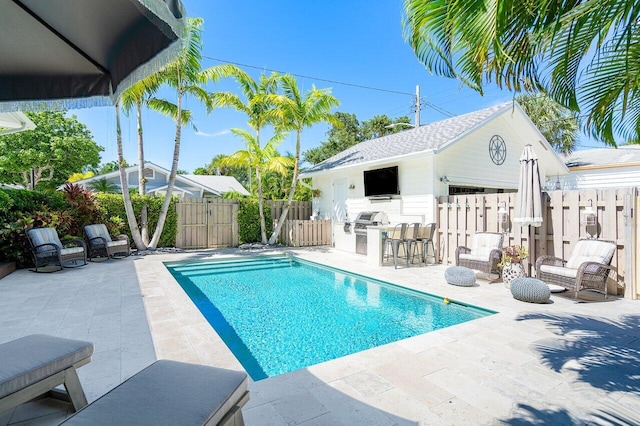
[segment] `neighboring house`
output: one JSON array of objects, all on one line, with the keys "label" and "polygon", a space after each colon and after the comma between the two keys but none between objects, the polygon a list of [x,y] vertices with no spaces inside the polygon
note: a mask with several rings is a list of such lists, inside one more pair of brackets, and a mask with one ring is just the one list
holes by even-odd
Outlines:
[{"label": "neighboring house", "polygon": [[8,112],[0,113],[0,135],[4,135],[12,133],[15,133],[27,130],[32,130],[36,127],[34,123],[22,112],[17,111],[15,112]]},{"label": "neighboring house", "polygon": [[[182,198],[194,198],[221,197],[224,193],[232,191],[238,192],[242,195],[251,195],[234,177],[225,176],[177,175],[176,177],[173,194]],[[146,185],[147,194],[152,195],[161,194],[165,194],[168,184],[170,171],[151,162],[145,162],[144,174],[147,180]],[[120,187],[120,171],[115,171],[110,173],[94,176],[90,178],[74,182],[85,187],[89,187],[91,183],[97,180],[106,179],[110,183],[114,184]],[[129,188],[138,188],[138,166],[132,166],[125,169],[127,174],[127,181]]]},{"label": "neighboring house", "polygon": [[[516,102],[509,102],[360,143],[304,171],[300,177],[312,178],[314,188],[320,190],[320,197],[315,200],[314,213],[331,217],[334,222],[334,239],[337,248],[344,233],[340,231],[345,221],[353,221],[361,211],[385,211],[391,223],[408,222],[434,222],[437,196],[471,193],[513,192],[517,190],[520,170],[519,158],[525,146],[530,143],[538,157],[542,185],[548,176],[564,176],[569,172],[562,160]],[[346,241],[347,251],[354,244],[350,241]],[[392,182],[397,176],[397,183]]]},{"label": "neighboring house", "polygon": [[557,178],[549,177],[547,189],[581,189],[633,187],[640,186],[640,145],[624,145],[617,148],[602,148],[579,151],[563,156],[570,173],[566,176]]}]

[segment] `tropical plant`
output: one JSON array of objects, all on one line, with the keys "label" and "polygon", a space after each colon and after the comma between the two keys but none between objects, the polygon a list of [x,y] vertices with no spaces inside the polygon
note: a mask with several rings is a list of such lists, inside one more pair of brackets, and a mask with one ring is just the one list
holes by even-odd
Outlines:
[{"label": "tropical plant", "polygon": [[331,108],[339,106],[339,101],[331,95],[329,89],[317,89],[314,85],[305,95],[301,94],[294,76],[287,74],[278,77],[283,94],[272,97],[276,106],[275,112],[278,118],[277,125],[280,129],[296,132],[296,147],[293,174],[287,200],[276,226],[269,240],[269,244],[274,244],[286,219],[290,207],[293,200],[298,180],[301,149],[301,139],[304,128],[309,127],[321,122],[327,122],[337,126],[341,123],[330,113]]},{"label": "tropical plant", "polygon": [[185,31],[185,46],[178,58],[158,73],[157,78],[175,90],[176,94],[176,102],[173,104],[165,100],[153,98],[148,101],[149,105],[154,109],[172,117],[176,125],[173,160],[166,191],[165,198],[155,231],[148,246],[155,248],[159,241],[169,207],[178,168],[182,128],[188,121],[189,117],[182,107],[183,101],[186,96],[192,97],[206,105],[208,111],[212,110],[211,94],[202,86],[209,82],[216,81],[229,74],[231,65],[221,65],[202,69],[201,63],[203,46],[201,37],[203,21],[201,18],[189,18]]},{"label": "tropical plant", "polygon": [[277,147],[282,141],[287,134],[278,132],[266,143],[264,147],[261,147],[256,136],[247,131],[235,128],[230,130],[243,139],[246,147],[244,150],[240,150],[234,153],[222,160],[222,164],[228,166],[250,167],[255,173],[257,185],[257,195],[260,219],[261,241],[264,245],[268,243],[266,232],[267,229],[265,221],[263,196],[262,179],[265,172],[274,172],[285,174],[288,167],[293,165],[292,158],[282,156],[277,152]]},{"label": "tropical plant", "polygon": [[527,93],[516,96],[516,100],[555,150],[560,153],[571,153],[575,148],[579,127],[578,114],[565,108],[544,94],[531,94]]},{"label": "tropical plant", "polygon": [[628,0],[571,1],[563,2],[544,0],[533,2],[514,2],[510,0],[490,0],[474,2],[462,0],[429,1],[419,0],[404,0],[404,36],[413,49],[418,59],[433,73],[458,80],[482,94],[484,84],[493,83],[517,92],[534,89],[543,91],[560,104],[587,117],[584,126],[589,133],[614,146],[617,134],[628,140],[640,140],[640,65],[640,9],[635,2]]},{"label": "tropical plant", "polygon": [[100,178],[92,181],[87,184],[90,189],[96,192],[107,193],[115,193],[120,191],[117,185],[108,181],[106,178]]}]

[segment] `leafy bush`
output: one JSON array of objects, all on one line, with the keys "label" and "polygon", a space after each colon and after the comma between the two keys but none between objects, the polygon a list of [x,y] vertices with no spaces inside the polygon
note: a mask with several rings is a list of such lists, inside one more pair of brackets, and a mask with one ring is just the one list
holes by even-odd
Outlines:
[{"label": "leafy bush", "polygon": [[[92,223],[105,223],[112,234],[129,233],[122,195],[118,194],[101,194],[95,195],[74,185],[70,185],[65,188],[64,194],[59,192],[52,193],[22,190],[0,190],[0,259],[14,261],[19,268],[31,266],[33,261],[25,231],[33,227],[52,227],[56,229],[61,239],[72,236],[82,238],[84,225]],[[136,195],[131,198],[137,216],[146,202],[148,209],[148,220],[151,232],[156,227],[164,196],[144,197]],[[176,197],[170,205],[165,224],[159,243],[161,247],[174,246],[177,230],[177,214],[175,209]]]},{"label": "leafy bush", "polygon": [[[95,195],[102,222],[105,223],[110,233],[115,234],[125,233],[132,241],[132,236],[129,230],[122,194],[112,194],[100,193]],[[147,214],[148,228],[151,236],[157,224],[162,205],[164,201],[164,196],[143,196],[131,194],[132,204],[139,226],[141,222],[140,213],[146,203],[148,212]],[[176,209],[177,197],[173,197],[169,207],[165,223],[158,246],[161,247],[171,247],[175,246],[177,230],[177,214]]]},{"label": "leafy bush", "polygon": [[25,234],[26,230],[32,227],[55,227],[62,236],[68,234],[70,226],[73,221],[73,209],[70,209],[60,193],[50,193],[34,191],[6,189],[1,191],[0,200],[0,224],[0,258],[16,262],[18,267],[25,267],[32,264],[31,251]]},{"label": "leafy bush", "polygon": [[[259,208],[257,198],[244,198],[239,200],[238,220],[239,238],[240,243],[261,242],[260,223]],[[271,207],[265,203],[263,206],[266,225],[267,238],[272,232]]]}]

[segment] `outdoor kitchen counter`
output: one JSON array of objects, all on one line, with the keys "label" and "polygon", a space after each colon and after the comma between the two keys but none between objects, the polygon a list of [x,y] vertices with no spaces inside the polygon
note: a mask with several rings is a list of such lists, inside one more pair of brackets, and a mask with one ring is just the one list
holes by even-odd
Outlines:
[{"label": "outdoor kitchen counter", "polygon": [[378,266],[383,266],[383,245],[384,243],[383,232],[391,233],[395,227],[386,225],[388,226],[369,226],[367,229],[367,263]]}]

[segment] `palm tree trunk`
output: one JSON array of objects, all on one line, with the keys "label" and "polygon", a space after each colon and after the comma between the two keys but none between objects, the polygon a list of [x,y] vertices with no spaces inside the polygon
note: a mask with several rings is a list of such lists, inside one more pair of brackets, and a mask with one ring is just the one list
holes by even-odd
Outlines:
[{"label": "palm tree trunk", "polygon": [[264,214],[263,201],[262,180],[260,171],[260,167],[256,167],[257,188],[258,198],[259,214],[260,218],[261,236],[261,240],[262,244],[267,244],[266,227],[266,223]]},{"label": "palm tree trunk", "polygon": [[162,205],[158,220],[158,222],[151,241],[149,245],[153,249],[157,248],[164,225],[171,200],[172,194],[178,167],[181,137],[182,119],[181,115],[182,115],[181,105],[183,93],[181,87],[177,87],[177,104],[176,125],[176,129],[173,160],[164,201]]},{"label": "palm tree trunk", "polygon": [[298,130],[296,136],[296,154],[292,182],[287,201],[283,209],[277,224],[268,242],[269,245],[273,245],[275,243],[288,214],[288,212],[291,206],[296,188],[298,178],[299,170],[299,161],[301,141],[301,131]]},{"label": "palm tree trunk", "polygon": [[[142,116],[142,105],[140,101],[137,104],[138,140],[138,155],[139,161],[138,169],[139,191],[139,196],[145,196],[146,192],[146,178],[144,175],[144,162],[145,164],[144,155],[143,135]],[[143,204],[141,212],[141,237],[145,245],[149,244],[148,226],[147,222],[148,210],[147,204],[143,199]]]},{"label": "palm tree trunk", "polygon": [[127,177],[124,165],[125,163],[123,153],[123,149],[120,118],[120,109],[119,102],[116,102],[116,127],[117,139],[118,161],[123,198],[129,227],[135,244],[138,250],[144,250],[147,248],[142,239],[139,231],[137,222],[131,201],[130,195],[128,189]]}]

